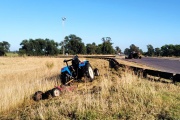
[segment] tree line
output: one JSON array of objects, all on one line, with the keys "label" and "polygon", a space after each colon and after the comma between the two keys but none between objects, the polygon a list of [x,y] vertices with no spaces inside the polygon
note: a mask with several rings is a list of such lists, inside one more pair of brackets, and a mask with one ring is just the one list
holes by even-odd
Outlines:
[{"label": "tree line", "polygon": [[123,51],[125,52],[123,53],[127,55],[134,51],[135,52],[139,53],[145,56],[164,56],[168,57],[177,56],[175,57],[180,56],[180,45],[175,45],[171,44],[167,45],[168,44],[161,46],[163,47],[158,48],[155,48],[150,44],[147,45],[147,52],[144,52],[135,45],[133,44],[131,44],[129,48],[127,48]]},{"label": "tree line", "polygon": [[[113,45],[112,41],[110,37],[102,37],[101,41],[103,42],[100,44],[96,44],[95,42],[86,44],[86,45],[83,43],[81,38],[73,34],[68,35],[70,36],[65,36],[64,40],[59,43],[54,41],[55,40],[47,39],[32,39],[26,40],[28,39],[23,40],[20,44],[21,48],[20,47],[18,53],[19,55],[36,56],[47,56],[51,55],[52,56],[65,53],[65,54],[69,54],[73,55],[78,54],[114,54],[123,53],[127,55],[134,51],[146,56],[180,56],[180,45],[173,45],[171,44],[167,45],[163,45],[163,46],[159,48],[155,48],[150,44],[147,45],[147,52],[143,52],[139,47],[133,44],[132,44],[122,52],[118,45],[114,49],[112,45]],[[8,42],[4,41],[0,43],[0,56],[6,55],[7,52],[9,52],[10,45]]]},{"label": "tree line", "polygon": [[153,46],[151,45],[147,45],[148,53],[147,51],[146,55],[153,56],[170,56],[168,57],[175,56],[180,56],[180,44],[178,45],[168,44],[170,45],[165,44],[167,45],[164,45],[160,48],[153,48]]},{"label": "tree line", "polygon": [[55,55],[59,54],[58,43],[53,40],[47,39],[30,39],[28,40],[24,40],[20,43],[21,47],[19,50],[19,55],[37,56],[48,55]]},{"label": "tree line", "polygon": [[[86,45],[83,43],[81,38],[73,34],[68,35],[70,36],[65,36],[64,40],[59,43],[49,39],[29,39],[22,40],[21,44],[20,42],[21,49],[20,47],[18,53],[19,55],[36,56],[52,56],[60,54],[63,54],[63,50],[64,52],[64,53],[73,55],[78,54],[114,54],[117,52],[121,52],[120,48],[117,45],[116,49],[113,49],[112,42],[110,41],[112,41],[110,37],[103,37],[102,40],[102,44],[95,45],[97,44],[93,42],[92,44],[90,43],[86,44]],[[9,51],[10,43],[9,46],[8,45],[7,50],[5,48],[7,47],[4,47],[1,49],[0,50],[4,52],[3,53],[1,56],[6,54],[5,53]],[[4,44],[2,45],[4,46]]]}]

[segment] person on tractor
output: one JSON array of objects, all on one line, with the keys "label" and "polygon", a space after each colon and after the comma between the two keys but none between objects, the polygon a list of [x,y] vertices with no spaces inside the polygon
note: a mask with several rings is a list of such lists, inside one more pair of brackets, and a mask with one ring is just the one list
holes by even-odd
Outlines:
[{"label": "person on tractor", "polygon": [[78,57],[77,55],[73,57],[75,58],[72,59],[72,65],[74,72],[75,70],[74,76],[76,76],[77,78],[78,73],[79,63],[81,62]]}]

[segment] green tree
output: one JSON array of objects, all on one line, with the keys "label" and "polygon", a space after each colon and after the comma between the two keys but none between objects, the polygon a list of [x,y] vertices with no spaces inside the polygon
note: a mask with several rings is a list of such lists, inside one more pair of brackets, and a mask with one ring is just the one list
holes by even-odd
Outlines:
[{"label": "green tree", "polygon": [[5,52],[4,47],[2,42],[0,42],[0,56],[4,56],[5,54]]},{"label": "green tree", "polygon": [[96,54],[102,54],[102,44],[99,44],[96,49],[96,51],[95,49]]},{"label": "green tree", "polygon": [[58,44],[57,42],[54,42],[54,40],[44,39],[46,40],[42,39],[38,38],[40,39],[34,39],[36,40],[31,39],[27,40],[24,40],[20,43],[21,47],[19,50],[19,53],[20,55],[25,54],[29,56],[31,55],[32,56],[50,55],[57,55],[59,53]]},{"label": "green tree", "polygon": [[168,44],[164,45],[161,47],[161,52],[162,56],[180,56],[180,45],[173,45],[171,44],[167,45]]},{"label": "green tree", "polygon": [[128,48],[127,47],[124,51],[125,56],[126,55],[129,55],[131,52],[132,51]]},{"label": "green tree", "polygon": [[86,50],[87,54],[95,54],[96,53],[96,49],[97,47],[95,43],[91,43],[93,44],[87,44],[86,46]]},{"label": "green tree", "polygon": [[176,51],[176,47],[174,45],[170,44],[171,45],[165,45],[161,47],[162,55],[163,56],[172,56],[176,54],[176,52],[179,52],[177,51]]},{"label": "green tree", "polygon": [[59,52],[58,47],[58,43],[56,42],[54,42],[54,40],[45,39],[46,42],[45,55],[57,55]]},{"label": "green tree", "polygon": [[148,56],[153,56],[154,54],[154,49],[152,45],[150,44],[148,44],[147,47],[148,50],[147,53]]},{"label": "green tree", "polygon": [[160,56],[161,54],[161,49],[160,48],[156,48],[154,49],[154,53],[156,56]]},{"label": "green tree", "polygon": [[4,48],[5,52],[9,52],[10,45],[7,41],[3,41],[2,44]]},{"label": "green tree", "polygon": [[24,40],[20,43],[21,47],[19,50],[19,54],[21,55],[24,54],[29,55],[27,56],[33,55],[33,44],[32,43],[33,39],[29,39],[29,40],[26,39]]},{"label": "green tree", "polygon": [[168,56],[168,45],[165,45],[161,47],[162,56]]},{"label": "green tree", "polygon": [[[77,35],[71,34],[70,35],[65,37],[64,48],[65,46],[65,52],[69,53],[70,54],[85,54],[86,52],[86,48],[84,44],[85,43],[83,43],[81,38],[76,36]],[[64,42],[59,43],[62,44]],[[61,44],[61,48],[63,47]]]},{"label": "green tree", "polygon": [[180,56],[180,45],[175,45],[174,48],[174,56]]},{"label": "green tree", "polygon": [[115,47],[116,53],[116,54],[121,53],[121,50],[119,46],[117,46]]},{"label": "green tree", "polygon": [[[46,40],[48,39],[42,40],[44,39],[38,39],[38,44],[39,48],[38,46],[39,50],[38,48],[40,55],[45,55],[45,51],[47,44]],[[55,46],[57,48],[58,47],[57,42]]]},{"label": "green tree", "polygon": [[175,46],[171,44],[168,46],[168,48],[169,54],[168,52],[169,56],[174,56],[175,48]]},{"label": "green tree", "polygon": [[115,52],[115,51],[112,46],[113,43],[111,43],[111,38],[109,37],[103,37],[102,40],[103,41],[101,50],[102,52],[102,54],[114,54]]},{"label": "green tree", "polygon": [[4,42],[0,42],[0,56],[4,56],[8,51],[9,53],[10,44],[6,41],[2,41]]},{"label": "green tree", "polygon": [[139,47],[135,46],[137,45],[131,44],[129,48],[130,48],[130,52],[137,52],[138,54],[139,50],[140,52]]}]

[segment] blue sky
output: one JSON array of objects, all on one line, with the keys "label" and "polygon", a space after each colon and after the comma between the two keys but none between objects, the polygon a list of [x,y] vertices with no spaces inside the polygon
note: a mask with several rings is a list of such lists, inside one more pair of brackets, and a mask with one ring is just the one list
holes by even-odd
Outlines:
[{"label": "blue sky", "polygon": [[[58,42],[62,41],[63,37],[72,34],[74,34],[82,38],[82,40],[85,44],[94,42],[98,44],[102,43],[101,38],[104,37],[111,37],[112,41],[114,47],[119,46],[123,52],[125,48],[129,48],[130,44],[134,44],[144,51],[147,51],[147,45],[150,44],[154,46],[154,48],[159,47],[166,44],[180,44],[180,0],[0,0],[0,41],[8,41],[11,45],[10,50],[18,50],[20,47],[20,43],[25,39],[47,38],[52,39]],[[67,18],[63,27],[62,22],[62,16]]]}]

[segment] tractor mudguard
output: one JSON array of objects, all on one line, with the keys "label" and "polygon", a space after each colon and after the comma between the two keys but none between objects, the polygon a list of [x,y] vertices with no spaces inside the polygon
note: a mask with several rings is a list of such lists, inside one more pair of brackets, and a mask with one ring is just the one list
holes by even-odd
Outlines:
[{"label": "tractor mudguard", "polygon": [[67,66],[65,68],[64,66],[61,70],[61,73],[68,72],[68,74],[72,76],[72,74]]},{"label": "tractor mudguard", "polygon": [[82,67],[83,67],[88,63],[90,62],[88,61],[84,61],[79,63],[79,68]]}]

